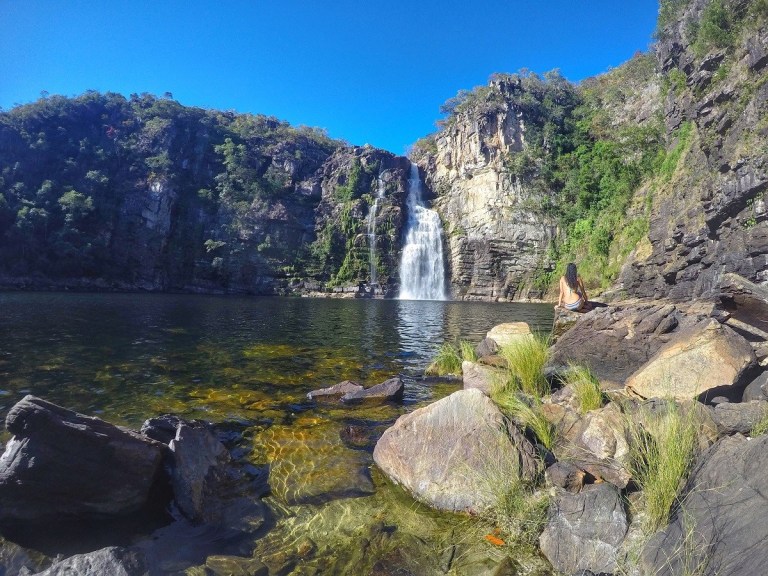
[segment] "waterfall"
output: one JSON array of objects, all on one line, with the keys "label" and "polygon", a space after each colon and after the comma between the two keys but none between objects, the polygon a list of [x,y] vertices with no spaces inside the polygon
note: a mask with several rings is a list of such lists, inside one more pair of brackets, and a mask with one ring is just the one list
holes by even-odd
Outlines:
[{"label": "waterfall", "polygon": [[369,242],[370,279],[370,285],[375,285],[378,283],[377,272],[376,237],[376,216],[380,199],[384,198],[385,188],[382,174],[379,174],[376,198],[374,199],[374,203],[368,214],[367,229],[367,234]]},{"label": "waterfall", "polygon": [[442,227],[438,214],[424,206],[421,195],[421,182],[417,165],[411,163],[407,208],[408,216],[405,240],[400,265],[400,299],[421,300],[442,300],[446,299],[442,236]]}]

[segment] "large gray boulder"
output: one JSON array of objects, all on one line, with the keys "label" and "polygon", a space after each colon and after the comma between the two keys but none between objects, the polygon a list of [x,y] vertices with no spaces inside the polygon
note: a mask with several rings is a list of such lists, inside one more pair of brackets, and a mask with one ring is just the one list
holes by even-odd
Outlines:
[{"label": "large gray boulder", "polygon": [[487,395],[490,395],[496,381],[501,381],[500,375],[500,371],[489,366],[484,366],[478,363],[467,361],[462,361],[462,371],[463,389],[469,389],[473,388],[478,389]]},{"label": "large gray boulder", "polygon": [[684,331],[663,347],[645,364],[626,380],[626,390],[642,398],[673,398],[679,400],[686,400],[704,395],[710,397],[728,393],[738,382],[744,371],[755,363],[755,355],[752,347],[746,339],[714,319],[707,319]]},{"label": "large gray boulder", "polygon": [[684,500],[677,510],[669,526],[654,536],[642,552],[642,565],[646,573],[662,576],[675,576],[688,573],[703,576],[740,576],[765,573],[765,568],[768,564],[768,524],[764,521],[768,513],[768,473],[768,436],[761,436],[750,440],[740,435],[722,438],[703,455],[687,481]]},{"label": "large gray boulder", "polygon": [[613,573],[617,568],[617,557],[618,549],[627,533],[628,523],[619,490],[611,484],[604,483],[585,486],[581,492],[574,494],[563,491],[558,492],[550,508],[548,523],[540,538],[541,551],[559,572],[571,574],[584,570]]},{"label": "large gray boulder", "polygon": [[492,401],[478,389],[458,391],[434,403],[402,416],[382,436],[376,444],[373,456],[376,463],[387,476],[405,488],[417,499],[439,510],[477,512],[492,506],[496,500],[495,489],[511,475],[519,474],[522,478],[530,479],[537,473],[538,465],[534,447],[504,416]]},{"label": "large gray boulder", "polygon": [[166,447],[133,431],[115,426],[97,418],[81,415],[28,394],[12,408],[6,417],[6,427],[13,435],[0,459],[0,523],[31,521],[60,516],[102,517],[128,514],[139,510],[147,504],[150,492],[161,471],[161,463]]}]

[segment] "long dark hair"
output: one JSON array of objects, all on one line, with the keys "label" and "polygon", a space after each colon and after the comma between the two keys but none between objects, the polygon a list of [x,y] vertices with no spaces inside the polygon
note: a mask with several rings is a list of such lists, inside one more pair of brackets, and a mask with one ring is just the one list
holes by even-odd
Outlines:
[{"label": "long dark hair", "polygon": [[564,276],[567,284],[572,290],[576,290],[578,288],[577,271],[577,266],[573,263],[568,263],[566,269]]}]

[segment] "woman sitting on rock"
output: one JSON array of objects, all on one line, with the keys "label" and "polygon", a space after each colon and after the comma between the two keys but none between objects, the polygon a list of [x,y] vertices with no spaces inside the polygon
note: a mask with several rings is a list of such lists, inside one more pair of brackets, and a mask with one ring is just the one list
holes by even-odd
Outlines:
[{"label": "woman sitting on rock", "polygon": [[582,280],[577,273],[577,266],[573,263],[568,263],[565,274],[560,278],[559,287],[559,297],[557,306],[555,308],[562,307],[571,311],[585,311],[591,309],[587,294]]}]

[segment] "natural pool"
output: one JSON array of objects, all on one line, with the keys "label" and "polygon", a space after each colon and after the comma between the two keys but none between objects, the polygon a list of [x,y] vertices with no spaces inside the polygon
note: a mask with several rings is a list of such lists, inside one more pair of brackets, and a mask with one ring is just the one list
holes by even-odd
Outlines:
[{"label": "natural pool", "polygon": [[[418,504],[386,481],[373,467],[371,453],[375,440],[399,415],[449,394],[461,386],[456,382],[422,380],[420,376],[441,343],[461,338],[478,342],[495,323],[526,320],[536,330],[549,331],[553,313],[550,305],[370,300],[338,300],[132,294],[7,293],[0,295],[0,416],[28,392],[89,415],[137,428],[147,418],[166,412],[218,422],[235,422],[245,431],[241,457],[258,466],[269,465],[271,495],[265,498],[271,518],[256,543],[256,553],[275,573],[318,574],[370,573],[377,566],[418,566],[421,574],[441,573],[450,566],[454,573],[478,573],[508,553],[471,534],[465,517],[435,513]],[[305,393],[350,378],[370,387],[398,373],[407,378],[404,403],[348,407],[332,402],[310,403]]]}]

